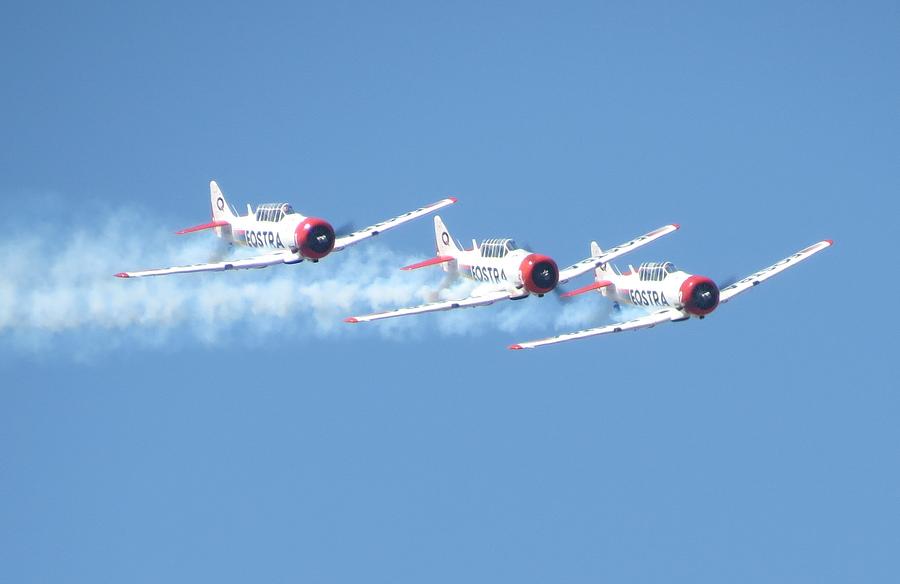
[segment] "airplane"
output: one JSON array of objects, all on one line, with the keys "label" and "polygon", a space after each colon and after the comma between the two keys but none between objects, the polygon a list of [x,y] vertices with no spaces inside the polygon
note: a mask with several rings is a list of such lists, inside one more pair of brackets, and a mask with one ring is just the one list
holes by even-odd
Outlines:
[{"label": "airplane", "polygon": [[636,270],[631,266],[623,273],[610,263],[604,263],[597,267],[593,284],[563,294],[566,298],[595,290],[617,303],[633,305],[648,309],[653,312],[628,321],[559,335],[539,340],[514,344],[508,347],[513,350],[530,349],[595,336],[653,327],[661,323],[686,321],[691,318],[703,319],[714,311],[721,304],[727,303],[736,296],[832,245],[833,240],[822,240],[764,269],[720,289],[710,278],[679,271],[672,262],[654,263],[644,263]]},{"label": "airplane", "polygon": [[458,199],[451,197],[345,235],[336,235],[334,228],[325,220],[313,217],[307,217],[297,212],[287,203],[259,205],[254,211],[248,203],[246,215],[241,216],[228,205],[216,181],[210,181],[210,190],[212,221],[175,232],[179,235],[211,229],[224,243],[266,250],[263,254],[252,257],[173,267],[127,272],[120,272],[114,275],[120,278],[134,278],[172,274],[262,268],[278,264],[297,264],[307,260],[315,263],[331,253],[336,252],[405,223],[455,203]]},{"label": "airplane", "polygon": [[433,302],[417,306],[346,318],[345,322],[358,323],[431,312],[488,305],[501,300],[521,300],[533,294],[540,297],[554,290],[558,285],[594,269],[600,265],[651,242],[678,229],[678,224],[667,225],[604,252],[600,252],[561,270],[551,257],[519,248],[512,239],[486,239],[480,245],[473,239],[471,249],[465,249],[451,238],[440,216],[434,216],[437,256],[400,269],[413,270],[440,264],[451,278],[459,275],[482,284],[467,298]]}]

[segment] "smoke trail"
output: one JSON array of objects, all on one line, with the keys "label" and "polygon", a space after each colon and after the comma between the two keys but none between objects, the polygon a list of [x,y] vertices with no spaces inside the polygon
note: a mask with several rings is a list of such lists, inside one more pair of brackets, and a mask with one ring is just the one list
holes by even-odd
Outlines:
[{"label": "smoke trail", "polygon": [[[380,242],[367,242],[329,257],[317,265],[275,266],[268,269],[123,280],[111,277],[118,271],[198,262],[216,252],[216,239],[206,234],[176,238],[165,228],[152,226],[139,214],[122,211],[106,215],[93,229],[48,225],[38,233],[12,235],[0,243],[0,340],[18,349],[42,349],[89,335],[93,346],[108,349],[124,344],[158,345],[186,332],[204,344],[243,341],[253,343],[274,332],[298,339],[369,335],[401,340],[433,333],[449,336],[469,335],[498,330],[508,333],[552,333],[557,329],[596,324],[602,312],[596,299],[562,304],[550,297],[486,307],[352,326],[342,323],[345,316],[432,301],[444,275],[438,269],[402,272],[396,268],[422,259],[421,255],[395,253]],[[464,280],[440,291],[442,299],[467,296],[474,286]]]}]

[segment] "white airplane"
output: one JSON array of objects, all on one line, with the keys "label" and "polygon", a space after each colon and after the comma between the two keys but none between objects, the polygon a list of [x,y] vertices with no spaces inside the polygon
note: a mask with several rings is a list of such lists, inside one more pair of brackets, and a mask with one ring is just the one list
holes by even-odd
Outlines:
[{"label": "white airplane", "polygon": [[601,264],[596,271],[595,283],[562,295],[568,297],[596,290],[616,303],[631,304],[652,310],[649,314],[621,323],[608,325],[560,335],[539,340],[515,344],[508,347],[514,350],[535,348],[594,336],[653,327],[660,323],[684,321],[694,317],[702,319],[714,311],[719,304],[724,304],[739,294],[834,244],[831,240],[824,240],[810,246],[766,268],[721,289],[708,277],[689,274],[679,270],[671,262],[659,263],[644,263],[636,271],[631,265],[628,272],[621,273],[611,264]]},{"label": "white airplane", "polygon": [[271,251],[254,257],[156,269],[116,273],[115,277],[128,278],[198,272],[261,268],[279,264],[296,264],[306,260],[317,262],[326,256],[456,202],[456,198],[448,198],[346,235],[336,235],[334,229],[326,220],[297,214],[288,203],[259,205],[254,212],[248,204],[247,215],[239,216],[227,203],[216,182],[211,180],[210,185],[212,213],[212,222],[177,231],[178,235],[210,229],[225,243]]},{"label": "white airplane", "polygon": [[412,270],[440,264],[450,276],[459,275],[483,283],[467,298],[434,302],[418,306],[347,318],[345,322],[353,323],[366,322],[402,316],[461,308],[489,305],[501,300],[519,300],[534,294],[540,297],[555,289],[557,285],[590,271],[598,266],[677,230],[679,226],[675,224],[667,225],[607,251],[599,253],[559,271],[555,261],[550,257],[519,248],[512,239],[488,239],[479,244],[473,239],[471,249],[462,249],[462,245],[454,242],[440,217],[434,216],[437,257],[402,268],[404,270]]}]

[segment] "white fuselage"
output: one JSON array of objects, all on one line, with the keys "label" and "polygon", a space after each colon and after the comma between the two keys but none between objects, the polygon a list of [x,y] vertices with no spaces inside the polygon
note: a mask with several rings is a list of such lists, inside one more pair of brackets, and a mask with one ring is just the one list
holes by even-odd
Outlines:
[{"label": "white fuselage", "polygon": [[532,253],[522,249],[516,249],[509,252],[503,257],[483,257],[482,248],[477,246],[472,249],[466,250],[461,250],[455,255],[457,262],[459,274],[466,278],[481,282],[500,284],[506,284],[514,288],[524,287],[524,284],[520,267],[525,258]]},{"label": "white fuselage", "polygon": [[253,248],[276,249],[296,249],[295,233],[298,226],[307,218],[301,214],[295,212],[283,216],[279,221],[258,220],[255,214],[235,217],[231,220],[231,227],[216,228],[217,234],[222,230],[222,236],[234,244]]},{"label": "white fuselage", "polygon": [[681,286],[691,275],[681,271],[676,271],[665,275],[662,279],[654,280],[641,279],[639,273],[632,271],[621,274],[598,271],[597,280],[606,280],[613,283],[600,290],[603,295],[616,302],[652,308],[657,307],[678,307],[682,305],[681,294]]}]

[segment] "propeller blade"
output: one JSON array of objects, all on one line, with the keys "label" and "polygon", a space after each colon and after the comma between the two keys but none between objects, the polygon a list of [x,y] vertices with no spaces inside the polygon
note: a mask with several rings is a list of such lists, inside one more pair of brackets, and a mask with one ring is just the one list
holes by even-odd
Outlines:
[{"label": "propeller blade", "polygon": [[346,236],[356,231],[357,227],[354,221],[348,221],[335,228],[335,237],[338,238]]},{"label": "propeller blade", "polygon": [[733,275],[732,275],[725,278],[718,282],[717,281],[717,285],[720,290],[725,288],[733,284],[738,281],[738,277]]}]

